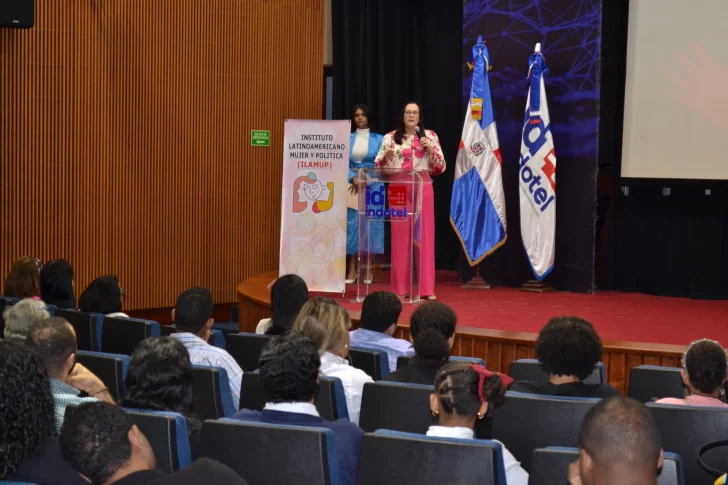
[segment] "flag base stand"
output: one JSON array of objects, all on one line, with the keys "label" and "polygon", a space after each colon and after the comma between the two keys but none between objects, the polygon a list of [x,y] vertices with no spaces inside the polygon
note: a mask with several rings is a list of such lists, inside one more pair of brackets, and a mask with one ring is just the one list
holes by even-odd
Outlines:
[{"label": "flag base stand", "polygon": [[493,285],[492,285],[485,281],[480,275],[479,266],[476,266],[476,274],[469,282],[464,284],[459,287],[462,289],[491,290]]},{"label": "flag base stand", "polygon": [[545,293],[558,291],[549,284],[544,282],[540,282],[536,280],[530,280],[522,285],[519,289],[519,291],[539,293]]}]

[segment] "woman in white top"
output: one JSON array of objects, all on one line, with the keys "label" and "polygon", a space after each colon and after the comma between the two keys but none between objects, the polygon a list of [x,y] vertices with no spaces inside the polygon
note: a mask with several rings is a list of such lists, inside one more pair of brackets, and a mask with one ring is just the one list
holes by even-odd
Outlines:
[{"label": "woman in white top", "polygon": [[[490,405],[494,405],[503,400],[508,385],[514,381],[510,377],[488,371],[483,366],[458,362],[449,362],[438,371],[434,385],[435,391],[430,397],[430,406],[432,414],[438,418],[438,426],[430,426],[426,436],[468,439],[475,439],[474,428],[476,421],[484,419]],[[501,442],[507,485],[528,485],[528,474]]]},{"label": "woman in white top", "polygon": [[128,315],[122,312],[122,306],[125,296],[125,291],[121,288],[117,275],[110,274],[99,277],[92,281],[81,295],[78,301],[78,307],[80,311],[87,313],[99,313],[111,317],[121,317],[128,318]]},{"label": "woman in white top", "polygon": [[256,334],[281,335],[289,330],[292,326],[301,308],[309,299],[309,294],[307,286],[304,280],[298,276],[293,274],[287,274],[274,281],[270,286],[270,292],[272,313],[272,317],[260,320],[256,328]]},{"label": "woman in white top", "polygon": [[317,346],[321,357],[321,364],[320,371],[322,375],[339,378],[342,382],[346,396],[347,406],[350,421],[358,425],[363,388],[365,383],[373,381],[371,377],[361,370],[351,366],[346,359],[349,352],[349,331],[351,327],[351,320],[346,310],[330,298],[322,297],[317,297],[310,300],[302,307],[294,324],[293,328],[311,338]]}]

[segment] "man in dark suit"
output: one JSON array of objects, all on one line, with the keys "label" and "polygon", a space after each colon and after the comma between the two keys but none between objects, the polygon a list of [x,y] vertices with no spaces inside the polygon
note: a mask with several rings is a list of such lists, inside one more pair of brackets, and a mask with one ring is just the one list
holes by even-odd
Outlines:
[{"label": "man in dark suit", "polygon": [[359,427],[344,419],[331,422],[320,417],[314,404],[319,385],[319,377],[320,357],[316,346],[311,339],[297,332],[292,332],[284,336],[273,339],[264,348],[259,359],[261,380],[266,403],[263,411],[242,410],[230,417],[242,421],[286,425],[299,425],[331,429],[335,435],[336,457],[340,472],[342,483],[346,485],[355,485],[359,453],[364,433]]}]

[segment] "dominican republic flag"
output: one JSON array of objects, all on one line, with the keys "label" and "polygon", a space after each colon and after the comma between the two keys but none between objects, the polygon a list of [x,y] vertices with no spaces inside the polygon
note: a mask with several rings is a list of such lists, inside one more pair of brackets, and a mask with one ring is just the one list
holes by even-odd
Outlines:
[{"label": "dominican republic flag", "polygon": [[544,57],[537,46],[536,52],[529,57],[529,89],[523,129],[519,171],[521,231],[524,245],[534,276],[540,281],[553,270],[555,253],[556,188],[555,183],[556,159],[545,90],[544,77],[548,72]]},{"label": "dominican republic flag", "polygon": [[502,179],[502,163],[495,121],[493,115],[488,77],[488,71],[491,67],[488,50],[480,36],[473,48],[468,64],[473,70],[473,78],[470,97],[455,166],[455,178],[452,195],[450,221],[459,237],[470,265],[474,266],[506,242],[506,223],[505,200]]}]

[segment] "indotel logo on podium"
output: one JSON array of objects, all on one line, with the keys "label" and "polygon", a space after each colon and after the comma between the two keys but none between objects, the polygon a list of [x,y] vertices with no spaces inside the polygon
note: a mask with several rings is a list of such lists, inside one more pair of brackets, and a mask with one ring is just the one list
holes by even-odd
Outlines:
[{"label": "indotel logo on podium", "polygon": [[[389,186],[387,190],[383,184],[376,184],[379,186],[374,188],[368,185],[366,188],[366,216],[373,218],[383,218],[393,220],[407,220],[406,197],[407,186]],[[385,198],[389,203],[389,209],[385,208]]]}]

